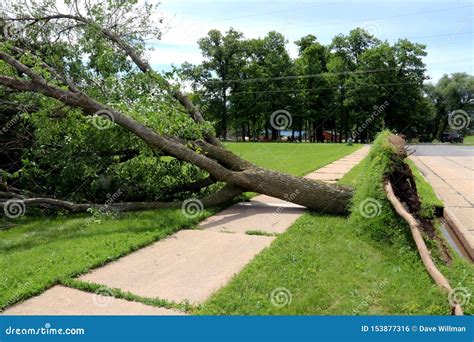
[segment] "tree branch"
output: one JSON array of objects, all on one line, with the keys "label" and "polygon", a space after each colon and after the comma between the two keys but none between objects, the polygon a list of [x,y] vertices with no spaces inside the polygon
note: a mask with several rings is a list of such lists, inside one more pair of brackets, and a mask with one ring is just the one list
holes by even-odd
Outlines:
[{"label": "tree branch", "polygon": [[[147,73],[154,72],[149,63],[142,59],[132,46],[119,36],[108,29],[99,26],[101,33],[125,52],[142,72]],[[173,87],[170,83],[163,79],[165,85],[176,100],[184,106],[190,116],[196,123],[201,124],[205,122],[205,121],[201,113],[198,109],[190,100],[187,96],[178,89],[173,89]],[[32,24],[42,21],[47,21],[57,19],[68,19],[77,21],[85,24],[98,26],[96,23],[82,16],[69,14],[57,13],[59,14],[40,17],[29,17],[7,18],[4,20],[23,21],[32,21]],[[218,146],[222,146],[220,142],[214,135],[207,134],[206,139],[211,143]]]},{"label": "tree branch", "polygon": [[231,176],[231,172],[221,165],[205,156],[194,151],[181,144],[166,138],[140,123],[116,110],[107,106],[103,105],[89,97],[83,93],[74,93],[70,91],[61,89],[48,84],[42,77],[26,66],[4,52],[0,51],[0,58],[12,66],[17,70],[29,76],[33,81],[21,80],[6,76],[0,76],[0,84],[17,90],[37,92],[49,97],[56,99],[70,106],[82,108],[87,114],[92,114],[102,111],[106,111],[114,122],[137,135],[153,148],[157,148],[181,160],[193,163],[208,172],[219,180],[228,180]]},{"label": "tree branch", "polygon": [[[115,210],[124,211],[136,211],[154,209],[177,209],[182,208],[184,202],[126,202],[105,204],[89,203],[77,203],[51,198],[29,198],[16,196],[25,206],[38,205],[67,210],[74,213],[85,212],[89,209],[101,209],[105,211]],[[216,207],[229,203],[237,196],[241,194],[244,190],[236,186],[230,185],[226,185],[224,188],[213,194],[200,200],[204,208]],[[6,206],[6,202],[0,201],[0,207],[4,208]],[[12,199],[16,197],[8,197]]]}]

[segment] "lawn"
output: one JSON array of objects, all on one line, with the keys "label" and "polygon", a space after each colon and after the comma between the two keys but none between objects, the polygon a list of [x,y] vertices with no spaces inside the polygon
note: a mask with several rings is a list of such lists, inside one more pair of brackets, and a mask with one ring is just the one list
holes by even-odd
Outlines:
[{"label": "lawn", "polygon": [[[225,286],[199,307],[186,307],[191,313],[200,314],[412,314],[449,314],[446,295],[437,288],[425,270],[414,247],[406,225],[394,215],[387,203],[376,190],[378,183],[374,175],[372,162],[367,158],[352,170],[339,182],[358,187],[354,201],[355,209],[363,195],[378,198],[382,204],[382,214],[374,219],[360,218],[356,209],[350,217],[336,217],[307,212],[299,220],[253,260]],[[199,219],[191,220],[183,216],[179,210],[159,210],[124,214],[117,218],[106,218],[88,225],[88,215],[42,219],[26,218],[16,227],[0,232],[0,266],[2,270],[0,288],[0,308],[41,292],[56,283],[63,283],[88,291],[94,291],[94,285],[75,281],[70,278],[160,239],[180,229],[193,227]],[[359,146],[350,146],[327,144],[278,144],[232,143],[228,146],[234,151],[260,165],[296,174],[307,173],[356,150]],[[453,287],[465,287],[474,290],[474,268],[455,256],[452,265],[440,267],[450,280]],[[439,204],[431,188],[415,170],[416,179],[427,214],[431,214],[433,206]],[[115,296],[158,306],[169,306],[170,303],[151,298],[140,298],[131,294],[110,291]],[[474,310],[471,302],[466,311],[472,314]],[[212,214],[207,210],[202,217]]]},{"label": "lawn", "polygon": [[252,162],[260,166],[276,170],[295,175],[303,175],[322,167],[359,149],[362,145],[358,145],[348,146],[344,144],[321,144],[299,143],[256,143],[249,142],[245,143],[227,143],[226,146],[235,153]]},{"label": "lawn", "polygon": [[[202,314],[235,315],[266,314],[293,315],[309,315],[396,314],[447,314],[446,299],[435,286],[415,256],[393,248],[377,246],[369,237],[360,234],[345,218],[306,213],[285,233],[278,237],[271,246],[262,252],[233,279],[230,284],[219,291],[195,313]],[[281,304],[285,303],[284,292],[292,301],[280,307],[272,303],[272,292],[281,288]]]},{"label": "lawn", "polygon": [[[210,215],[211,211],[206,211],[197,219],[186,218],[179,210],[156,210],[122,214],[117,218],[103,217],[95,222],[90,220],[90,215],[76,215],[45,218],[22,218],[3,223],[14,224],[12,228],[0,231],[0,309],[37,294],[57,283],[68,282],[72,285],[70,278],[152,243],[180,229],[194,227],[198,221]],[[296,174],[306,173],[329,163],[361,147],[330,144],[273,144],[237,143],[229,145],[232,150],[261,165]],[[285,161],[278,161],[278,150]]]},{"label": "lawn", "polygon": [[[367,314],[450,314],[447,296],[432,281],[420,260],[407,226],[392,210],[381,189],[381,176],[386,168],[385,152],[381,146],[377,146],[378,150],[349,172],[339,183],[357,186],[351,217],[346,218],[327,216],[309,212],[305,214],[291,227],[276,239],[272,245],[261,253],[223,288],[215,293],[208,301],[193,312],[197,314],[238,315],[242,314],[315,315],[332,314],[336,315]],[[452,250],[453,259],[450,266],[436,260],[441,270],[450,280],[453,287],[468,288],[472,294],[474,287],[474,267],[458,257]],[[426,217],[433,214],[433,206],[440,205],[431,188],[415,169],[416,181],[424,203],[423,212]],[[380,214],[372,218],[363,217],[358,209],[363,200],[370,197],[380,202]],[[468,303],[463,307],[467,313],[474,313],[473,303]]]},{"label": "lawn", "polygon": [[467,145],[474,145],[474,135],[472,135],[464,137],[464,144]]},{"label": "lawn", "polygon": [[[191,228],[197,223],[198,219],[190,219],[183,215],[180,210],[158,210],[123,214],[116,218],[106,217],[91,223],[88,215],[78,215],[46,219],[25,219],[23,224],[0,232],[0,309],[23,299],[39,293],[53,285],[124,255],[160,239],[180,229]],[[201,217],[206,217],[211,212],[205,211]]]}]

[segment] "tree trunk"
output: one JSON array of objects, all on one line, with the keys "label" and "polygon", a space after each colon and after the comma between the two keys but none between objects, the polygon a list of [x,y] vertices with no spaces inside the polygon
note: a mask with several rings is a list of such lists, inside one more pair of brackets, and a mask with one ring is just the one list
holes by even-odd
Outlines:
[{"label": "tree trunk", "polygon": [[[108,113],[104,117],[134,134],[151,148],[157,150],[181,160],[195,165],[208,173],[213,179],[227,184],[226,189],[231,189],[230,195],[234,195],[244,191],[252,191],[283,199],[322,212],[337,214],[346,214],[349,206],[352,190],[346,187],[303,178],[261,168],[241,158],[229,150],[225,149],[215,136],[206,133],[206,140],[184,141],[176,137],[161,134],[120,111],[97,101],[89,96],[84,92],[78,91],[75,85],[66,84],[59,78],[55,79],[60,86],[43,78],[42,74],[24,64],[18,59],[4,51],[0,51],[0,59],[15,69],[21,77],[0,75],[0,84],[10,89],[22,92],[35,92],[57,100],[70,107],[80,108],[84,116],[98,115],[102,112]],[[151,68],[146,62],[141,61],[128,44],[112,33],[103,28],[105,35],[126,52],[143,72],[150,72]],[[173,95],[183,106],[194,121],[198,124],[204,123],[201,113],[184,94],[170,86],[170,90]],[[215,200],[202,200],[205,205],[215,206],[227,198],[220,192],[214,196]],[[123,209],[135,208],[142,209],[147,208],[148,204],[144,205],[136,204],[122,204]],[[172,203],[164,205],[175,207],[179,204]],[[161,204],[155,204],[156,208],[164,206]],[[322,125],[318,129],[322,136]],[[50,205],[53,201],[49,199]]]},{"label": "tree trunk", "polygon": [[227,92],[227,87],[224,86],[222,92],[223,102],[221,122],[221,127],[223,140],[227,140],[227,95],[226,90]]},{"label": "tree trunk", "polygon": [[347,187],[326,183],[305,178],[298,177],[271,170],[260,168],[254,168],[249,170],[244,171],[236,176],[231,182],[248,191],[257,192],[288,201],[313,209],[319,212],[338,214],[347,214],[352,193],[352,189]]},{"label": "tree trunk", "polygon": [[322,123],[318,123],[318,125],[316,129],[316,138],[317,142],[319,142],[324,143],[323,128],[323,127]]}]

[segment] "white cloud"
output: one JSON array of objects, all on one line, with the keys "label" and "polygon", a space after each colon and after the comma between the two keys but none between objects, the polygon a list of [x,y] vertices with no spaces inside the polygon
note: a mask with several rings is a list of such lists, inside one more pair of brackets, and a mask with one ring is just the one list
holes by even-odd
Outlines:
[{"label": "white cloud", "polygon": [[187,62],[194,64],[199,64],[202,60],[202,56],[198,49],[189,49],[185,47],[169,47],[161,48],[158,46],[153,50],[148,52],[149,60],[150,64],[155,65],[169,65],[173,64],[178,65]]},{"label": "white cloud", "polygon": [[[334,36],[340,33],[346,34],[352,29],[358,26],[366,27],[381,38],[394,42],[400,37],[406,37],[413,41],[427,43],[428,56],[425,60],[429,74],[436,80],[445,72],[472,70],[472,61],[458,61],[448,62],[449,59],[460,59],[472,56],[472,46],[461,45],[469,38],[469,28],[460,22],[466,18],[459,16],[453,16],[456,12],[451,11],[443,12],[435,8],[421,6],[422,1],[417,2],[417,6],[406,11],[399,5],[377,7],[368,3],[364,6],[346,3],[343,6],[316,1],[297,0],[290,3],[289,0],[273,1],[268,3],[255,1],[252,5],[234,0],[225,2],[233,5],[225,6],[220,2],[205,0],[183,0],[178,3],[167,2],[162,9],[166,28],[161,41],[153,43],[155,50],[149,53],[150,63],[169,70],[171,64],[178,65],[186,61],[195,64],[199,63],[203,60],[197,44],[198,39],[205,37],[210,29],[217,29],[224,33],[231,27],[243,32],[246,38],[262,37],[273,30],[283,33],[289,41],[287,48],[293,58],[297,56],[297,48],[293,42],[306,34],[314,34],[322,44],[329,44]],[[440,28],[434,19],[441,16],[446,19]],[[284,3],[288,6],[277,6],[276,3]],[[421,13],[425,11],[426,15],[412,13]]]}]

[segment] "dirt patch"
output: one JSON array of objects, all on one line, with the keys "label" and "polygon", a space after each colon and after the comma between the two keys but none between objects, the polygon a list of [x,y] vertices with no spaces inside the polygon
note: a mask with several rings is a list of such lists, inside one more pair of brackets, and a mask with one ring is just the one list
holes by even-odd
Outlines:
[{"label": "dirt patch", "polygon": [[399,135],[393,135],[393,134],[389,136],[388,140],[391,144],[394,149],[394,151],[396,154],[401,156],[404,155],[406,156],[405,141],[403,137]]},{"label": "dirt patch", "polygon": [[407,210],[410,213],[419,221],[421,230],[428,238],[434,242],[437,247],[440,257],[445,263],[450,264],[452,259],[448,249],[443,240],[438,236],[431,220],[425,219],[420,216],[421,208],[421,202],[417,192],[415,178],[409,166],[404,161],[407,155],[403,138],[393,135],[388,139],[394,146],[395,153],[392,158],[390,168],[390,172],[386,175],[386,179],[389,180],[392,185],[394,193]]}]

